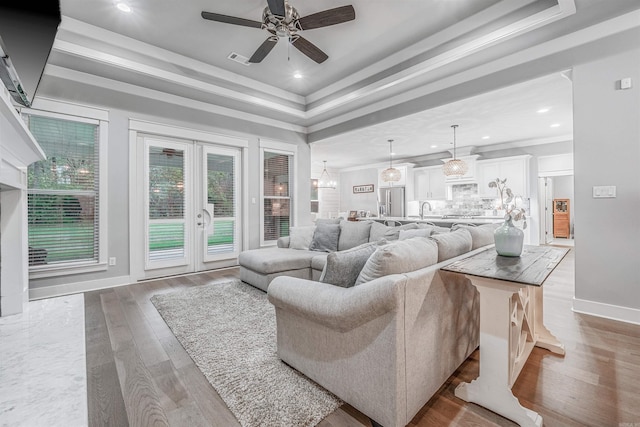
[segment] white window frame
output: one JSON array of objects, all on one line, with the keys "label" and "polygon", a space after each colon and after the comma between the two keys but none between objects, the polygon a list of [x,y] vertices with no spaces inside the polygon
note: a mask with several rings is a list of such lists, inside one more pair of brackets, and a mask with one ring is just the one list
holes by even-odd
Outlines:
[{"label": "white window frame", "polygon": [[264,202],[265,198],[264,191],[264,151],[287,155],[291,155],[290,170],[289,192],[290,214],[290,227],[297,223],[297,216],[296,212],[297,200],[297,146],[293,144],[260,139],[260,175],[259,179],[260,185],[260,247],[276,246],[278,240],[264,240]]},{"label": "white window frame", "polygon": [[29,267],[29,278],[34,279],[108,270],[108,181],[107,177],[108,173],[108,111],[100,109],[67,103],[45,100],[38,104],[48,110],[42,110],[23,108],[21,114],[94,124],[98,126],[99,171],[98,184],[98,196],[100,201],[98,211],[98,260],[88,261],[67,262],[59,265],[35,265]]}]

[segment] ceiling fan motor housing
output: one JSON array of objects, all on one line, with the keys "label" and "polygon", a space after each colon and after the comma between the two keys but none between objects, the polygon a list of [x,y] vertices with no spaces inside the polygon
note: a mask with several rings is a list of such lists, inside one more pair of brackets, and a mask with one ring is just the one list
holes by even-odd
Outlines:
[{"label": "ceiling fan motor housing", "polygon": [[300,29],[297,23],[300,16],[295,8],[287,3],[285,3],[285,17],[280,17],[272,13],[268,6],[263,10],[263,28],[275,35],[279,37],[289,37]]}]

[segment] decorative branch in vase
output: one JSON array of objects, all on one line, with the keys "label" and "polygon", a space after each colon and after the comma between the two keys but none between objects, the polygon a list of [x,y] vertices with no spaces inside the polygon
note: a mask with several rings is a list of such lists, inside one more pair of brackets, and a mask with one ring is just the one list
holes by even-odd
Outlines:
[{"label": "decorative branch in vase", "polygon": [[504,219],[508,220],[510,217],[512,221],[523,221],[523,229],[527,229],[526,214],[526,210],[521,204],[523,200],[522,196],[514,195],[511,189],[505,186],[507,179],[502,179],[496,178],[496,180],[489,183],[488,186],[491,188],[497,188],[500,198],[500,209],[505,211],[505,215]]},{"label": "decorative branch in vase", "polygon": [[513,224],[513,221],[523,221],[523,229],[527,228],[526,215],[526,209],[521,205],[523,198],[520,196],[515,196],[510,188],[506,187],[506,179],[501,179],[497,178],[488,184],[490,188],[497,188],[500,196],[501,210],[505,210],[504,224],[496,228],[494,232],[495,248],[498,254],[502,256],[518,257],[522,253],[524,238],[524,232]]}]

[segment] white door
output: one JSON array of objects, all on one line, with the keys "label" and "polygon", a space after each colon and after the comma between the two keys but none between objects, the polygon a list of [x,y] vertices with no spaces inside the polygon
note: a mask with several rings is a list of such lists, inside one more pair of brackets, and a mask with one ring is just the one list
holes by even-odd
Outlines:
[{"label": "white door", "polygon": [[545,244],[550,243],[553,239],[553,180],[549,177],[541,177],[538,179],[539,187],[538,197],[541,200],[540,219],[541,228],[540,226],[540,243]]},{"label": "white door", "polygon": [[241,249],[240,207],[240,166],[241,150],[197,142],[142,135],[139,139],[140,160],[143,173],[138,175],[139,185],[142,193],[138,199],[142,213],[140,224],[132,225],[139,228],[141,236],[137,250],[144,254],[144,260],[131,267],[138,279],[142,279],[187,273],[225,266],[234,265]]}]

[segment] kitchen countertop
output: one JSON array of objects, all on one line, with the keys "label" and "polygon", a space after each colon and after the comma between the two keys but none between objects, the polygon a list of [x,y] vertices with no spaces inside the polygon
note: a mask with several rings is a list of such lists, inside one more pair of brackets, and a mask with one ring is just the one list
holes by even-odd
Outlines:
[{"label": "kitchen countertop", "polygon": [[438,225],[438,223],[444,224],[463,223],[483,224],[488,223],[500,223],[504,221],[504,216],[483,216],[463,217],[444,216],[439,215],[437,216],[425,216],[422,220],[418,217],[380,217],[358,218],[360,220],[375,220],[379,221],[390,220],[396,220],[402,222],[430,222]]}]

